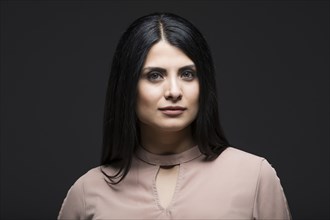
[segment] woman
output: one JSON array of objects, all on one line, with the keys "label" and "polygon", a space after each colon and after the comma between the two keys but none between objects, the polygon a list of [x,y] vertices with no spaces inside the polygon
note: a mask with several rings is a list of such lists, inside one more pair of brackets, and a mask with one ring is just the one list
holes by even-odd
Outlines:
[{"label": "woman", "polygon": [[291,219],[290,214],[284,193],[275,171],[265,159],[230,147],[220,126],[218,115],[214,67],[208,46],[202,35],[190,22],[176,15],[167,13],[156,13],[138,19],[131,24],[120,40],[114,56],[109,80],[105,106],[102,162],[100,167],[94,168],[78,179],[69,191],[59,214],[58,219],[190,219]]}]

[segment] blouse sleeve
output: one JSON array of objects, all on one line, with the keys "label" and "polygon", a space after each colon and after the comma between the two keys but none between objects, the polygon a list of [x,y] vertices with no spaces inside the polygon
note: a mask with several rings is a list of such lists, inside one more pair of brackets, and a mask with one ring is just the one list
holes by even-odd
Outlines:
[{"label": "blouse sleeve", "polygon": [[269,164],[267,160],[263,160],[261,164],[260,172],[258,182],[255,199],[253,214],[255,219],[292,219],[284,192],[279,179],[273,167]]},{"label": "blouse sleeve", "polygon": [[67,194],[67,195],[62,204],[61,209],[58,216],[58,219],[85,219],[84,212],[85,214],[85,205],[83,187],[83,182],[81,178],[79,178],[70,189]]}]

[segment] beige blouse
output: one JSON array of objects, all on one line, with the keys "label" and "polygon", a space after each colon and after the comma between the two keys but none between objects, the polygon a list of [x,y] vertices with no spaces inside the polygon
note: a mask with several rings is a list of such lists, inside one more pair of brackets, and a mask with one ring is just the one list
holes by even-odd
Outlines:
[{"label": "beige blouse", "polygon": [[[288,205],[280,181],[271,165],[263,158],[229,147],[215,161],[205,161],[197,146],[181,153],[173,155],[158,155],[152,154],[140,147],[133,159],[132,166],[128,174],[123,181],[116,185],[111,185],[102,171],[108,175],[114,174],[114,170],[110,167],[102,166],[92,169],[77,180],[68,192],[59,213],[58,219],[291,219]],[[163,208],[160,204],[156,187],[156,176],[160,167],[169,165],[179,165],[179,172],[173,197],[167,208]]]}]

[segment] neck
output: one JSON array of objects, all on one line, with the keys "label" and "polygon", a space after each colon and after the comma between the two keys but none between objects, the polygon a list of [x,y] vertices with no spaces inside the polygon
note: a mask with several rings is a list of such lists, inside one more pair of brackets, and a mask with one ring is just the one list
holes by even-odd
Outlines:
[{"label": "neck", "polygon": [[155,154],[173,154],[180,153],[196,145],[192,137],[191,130],[190,126],[182,130],[178,131],[167,131],[157,130],[141,123],[140,127],[141,135],[141,145],[148,151]]}]

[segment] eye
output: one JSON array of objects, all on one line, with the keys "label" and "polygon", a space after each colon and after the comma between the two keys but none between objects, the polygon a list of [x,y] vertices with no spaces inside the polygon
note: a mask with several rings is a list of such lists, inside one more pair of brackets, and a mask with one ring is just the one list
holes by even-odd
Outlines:
[{"label": "eye", "polygon": [[147,78],[148,80],[153,82],[162,80],[163,79],[163,75],[159,72],[153,71],[147,74]]},{"label": "eye", "polygon": [[195,72],[192,70],[183,70],[181,73],[181,78],[184,78],[182,79],[190,81],[193,80],[195,77]]}]

